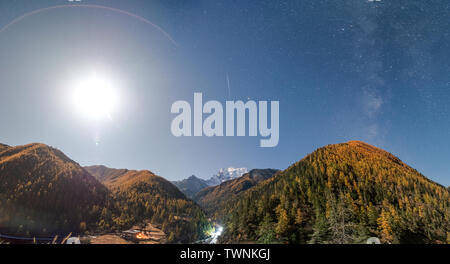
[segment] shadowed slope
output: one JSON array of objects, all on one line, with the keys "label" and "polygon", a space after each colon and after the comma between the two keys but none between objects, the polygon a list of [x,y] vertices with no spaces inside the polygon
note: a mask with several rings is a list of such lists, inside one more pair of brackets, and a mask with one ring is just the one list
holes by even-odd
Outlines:
[{"label": "shadowed slope", "polygon": [[216,209],[221,208],[224,203],[231,199],[236,197],[239,194],[251,188],[261,182],[273,176],[279,170],[271,169],[254,169],[249,172],[238,178],[233,180],[227,181],[219,185],[215,186],[208,187],[200,191],[194,198],[208,213],[213,214]]},{"label": "shadowed slope", "polygon": [[9,149],[9,146],[4,144],[1,144],[0,142],[0,152],[1,152],[7,149],[8,147]]},{"label": "shadowed slope", "polygon": [[196,176],[193,175],[188,178],[180,181],[177,181],[171,182],[175,185],[188,197],[191,198],[195,196],[198,192],[205,188],[209,186],[205,180],[196,177]]}]

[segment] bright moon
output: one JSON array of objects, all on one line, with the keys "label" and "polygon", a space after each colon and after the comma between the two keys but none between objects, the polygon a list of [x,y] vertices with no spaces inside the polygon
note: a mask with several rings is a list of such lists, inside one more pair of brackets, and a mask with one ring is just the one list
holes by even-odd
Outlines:
[{"label": "bright moon", "polygon": [[112,84],[106,78],[100,78],[96,76],[81,81],[75,88],[74,96],[73,97],[76,108],[83,116],[89,119],[99,120],[100,119],[112,119],[112,113],[116,109],[118,102],[118,95]]}]

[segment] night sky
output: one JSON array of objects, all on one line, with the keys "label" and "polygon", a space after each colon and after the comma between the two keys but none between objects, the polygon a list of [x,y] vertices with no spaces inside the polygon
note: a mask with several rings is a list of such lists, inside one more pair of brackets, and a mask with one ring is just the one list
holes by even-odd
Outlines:
[{"label": "night sky", "polygon": [[[193,174],[207,179],[221,167],[273,168],[284,169],[320,146],[354,140],[362,140],[391,152],[429,178],[446,186],[450,185],[450,1],[384,0],[372,3],[366,0],[240,1],[154,1],[120,0],[71,2],[62,0],[11,0],[0,2],[0,142],[11,145],[41,142],[58,148],[82,165],[102,164],[115,168],[148,169],[170,180],[177,180]],[[194,92],[202,92],[205,100],[280,100],[280,142],[276,148],[259,148],[259,137],[174,137],[169,130],[174,115],[170,113],[171,104],[179,99],[193,102]],[[111,119],[94,121],[83,118],[74,111],[70,97],[73,84],[93,72],[107,77],[120,91],[120,104]]]}]

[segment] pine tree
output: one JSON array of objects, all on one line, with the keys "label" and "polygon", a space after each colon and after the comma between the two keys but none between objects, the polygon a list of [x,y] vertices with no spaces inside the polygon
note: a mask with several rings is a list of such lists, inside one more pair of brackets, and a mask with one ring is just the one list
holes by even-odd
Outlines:
[{"label": "pine tree", "polygon": [[272,221],[270,214],[266,214],[264,218],[259,227],[258,232],[259,241],[265,244],[269,244],[276,240],[276,235],[274,228],[275,230],[275,225]]}]

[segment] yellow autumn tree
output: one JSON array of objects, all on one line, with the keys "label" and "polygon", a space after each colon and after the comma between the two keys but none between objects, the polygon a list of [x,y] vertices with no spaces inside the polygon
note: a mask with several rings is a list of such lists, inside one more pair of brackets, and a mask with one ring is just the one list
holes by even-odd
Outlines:
[{"label": "yellow autumn tree", "polygon": [[295,223],[297,224],[301,224],[303,221],[303,215],[299,207],[296,212]]},{"label": "yellow autumn tree", "polygon": [[277,207],[278,222],[277,222],[275,230],[277,234],[277,235],[281,236],[287,231],[289,224],[289,220],[288,216],[287,211],[279,206],[280,207]]},{"label": "yellow autumn tree", "polygon": [[384,211],[384,209],[383,209],[377,221],[379,229],[381,234],[381,238],[382,242],[388,243],[392,243],[393,238],[393,234],[392,229],[390,223],[390,217],[389,212]]}]

